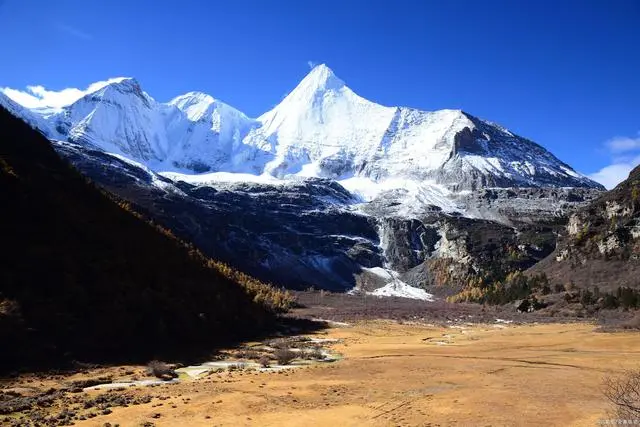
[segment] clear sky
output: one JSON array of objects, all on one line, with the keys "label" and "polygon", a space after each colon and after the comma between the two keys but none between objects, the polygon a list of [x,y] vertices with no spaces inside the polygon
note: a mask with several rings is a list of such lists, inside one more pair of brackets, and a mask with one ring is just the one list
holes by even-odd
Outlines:
[{"label": "clear sky", "polygon": [[537,142],[583,173],[592,174],[609,186],[640,161],[640,0],[533,0],[529,1],[419,0],[224,0],[0,0],[0,86],[26,91],[27,85],[41,85],[50,91],[71,88],[86,89],[90,83],[117,76],[135,76],[150,95],[163,102],[191,90],[204,91],[254,117],[271,108],[305,76],[311,63],[325,63],[357,93],[383,105],[399,105],[425,109],[458,108],[502,125]]}]

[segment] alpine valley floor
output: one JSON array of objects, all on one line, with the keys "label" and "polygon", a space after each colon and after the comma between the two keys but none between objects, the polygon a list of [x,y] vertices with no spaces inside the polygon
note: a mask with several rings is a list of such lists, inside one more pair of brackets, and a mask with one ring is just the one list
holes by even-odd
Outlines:
[{"label": "alpine valley floor", "polygon": [[[602,394],[602,378],[638,366],[640,343],[637,332],[600,333],[592,323],[556,323],[516,325],[505,321],[471,325],[463,323],[441,326],[384,320],[363,320],[347,325],[338,325],[318,333],[317,338],[339,340],[331,345],[331,350],[342,355],[340,360],[281,372],[227,371],[193,380],[153,387],[136,387],[125,390],[95,391],[75,394],[80,401],[76,406],[83,412],[81,400],[106,396],[105,401],[124,394],[138,400],[137,404],[115,407],[90,419],[73,422],[79,426],[304,426],[446,426],[453,425],[474,426],[567,425],[590,426],[607,417],[608,404]],[[55,387],[55,379],[22,377],[3,383],[4,393],[11,387]],[[90,376],[136,371],[141,367],[115,367],[88,371]]]}]

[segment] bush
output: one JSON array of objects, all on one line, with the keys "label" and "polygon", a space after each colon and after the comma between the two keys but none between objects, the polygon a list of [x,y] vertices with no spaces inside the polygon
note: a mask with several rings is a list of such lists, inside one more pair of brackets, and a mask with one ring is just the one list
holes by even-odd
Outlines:
[{"label": "bush", "polygon": [[167,364],[163,362],[156,360],[152,360],[154,361],[149,362],[147,366],[148,372],[152,375],[160,379],[165,380],[169,380],[173,378],[177,378],[178,376],[174,369]]},{"label": "bush", "polygon": [[594,298],[592,293],[587,289],[584,289],[580,291],[580,303],[585,307],[597,301]]},{"label": "bush", "polygon": [[623,322],[621,326],[623,329],[640,330],[640,313],[637,313],[634,317],[625,322]]},{"label": "bush", "polygon": [[260,357],[260,353],[257,351],[249,349],[244,349],[237,351],[234,355],[235,357],[239,359],[258,360]]},{"label": "bush", "polygon": [[247,367],[246,363],[242,361],[236,362],[238,363],[228,365],[227,370],[230,372],[238,370],[245,370]]},{"label": "bush", "polygon": [[275,349],[287,349],[289,348],[289,344],[287,340],[285,339],[278,339],[270,342],[269,341],[269,346]]},{"label": "bush", "polygon": [[325,359],[325,355],[320,348],[315,348],[311,350],[306,352],[306,358],[313,360],[321,360]]},{"label": "bush", "polygon": [[278,348],[274,353],[274,357],[275,357],[279,365],[287,365],[296,358],[296,353],[287,348]]},{"label": "bush", "polygon": [[615,378],[607,377],[604,381],[604,394],[611,404],[613,409],[613,418],[621,420],[633,420],[640,419],[640,370],[625,372],[621,377]]},{"label": "bush", "polygon": [[269,357],[265,355],[264,355],[260,357],[259,362],[262,368],[269,368],[270,366],[270,361],[271,361]]}]

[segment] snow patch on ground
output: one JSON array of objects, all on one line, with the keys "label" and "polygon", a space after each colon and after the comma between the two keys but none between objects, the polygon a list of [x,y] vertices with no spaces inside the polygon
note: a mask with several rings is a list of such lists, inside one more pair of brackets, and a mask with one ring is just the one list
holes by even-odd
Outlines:
[{"label": "snow patch on ground", "polygon": [[426,301],[434,301],[434,295],[427,293],[424,289],[413,287],[402,281],[398,277],[398,273],[392,270],[379,267],[375,267],[371,268],[364,268],[362,269],[389,281],[386,285],[373,291],[367,293],[367,294],[376,296],[397,297],[416,299]]},{"label": "snow patch on ground", "polygon": [[376,296],[398,297],[416,299],[426,301],[433,301],[434,299],[433,295],[428,293],[423,289],[413,287],[401,281],[395,281],[389,283],[381,288],[367,293]]},{"label": "snow patch on ground", "polygon": [[281,180],[267,174],[256,175],[245,173],[218,172],[199,174],[194,174],[175,172],[159,172],[159,174],[173,181],[181,181],[195,185],[209,185],[217,183],[252,183],[276,185],[285,185],[288,181]]}]

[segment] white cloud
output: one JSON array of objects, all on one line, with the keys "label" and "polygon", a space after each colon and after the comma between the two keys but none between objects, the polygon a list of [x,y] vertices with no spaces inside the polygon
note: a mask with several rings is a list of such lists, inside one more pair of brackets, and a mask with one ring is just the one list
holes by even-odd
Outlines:
[{"label": "white cloud", "polygon": [[588,175],[592,179],[604,185],[607,189],[611,189],[627,178],[631,170],[640,164],[640,132],[637,137],[624,137],[620,136],[612,138],[604,143],[605,148],[609,154],[611,164],[607,165],[598,171]]},{"label": "white cloud", "polygon": [[637,137],[633,138],[629,137],[615,137],[611,139],[605,143],[606,147],[613,153],[619,153],[640,150],[640,132]]},{"label": "white cloud", "polygon": [[626,179],[633,168],[640,164],[640,155],[630,162],[622,163],[615,163],[607,166],[592,174],[588,175],[589,178],[604,185],[608,190],[613,188],[622,181]]},{"label": "white cloud", "polygon": [[309,60],[308,62],[307,60],[307,64],[309,68],[309,69],[313,69],[318,64],[314,61]]},{"label": "white cloud", "polygon": [[0,89],[0,91],[16,102],[25,107],[30,108],[61,108],[71,104],[87,94],[94,92],[104,87],[109,84],[122,81],[124,78],[120,77],[94,83],[88,86],[86,89],[82,90],[75,88],[67,88],[57,91],[53,90],[49,90],[40,85],[36,86],[27,86],[25,91],[6,87]]}]

